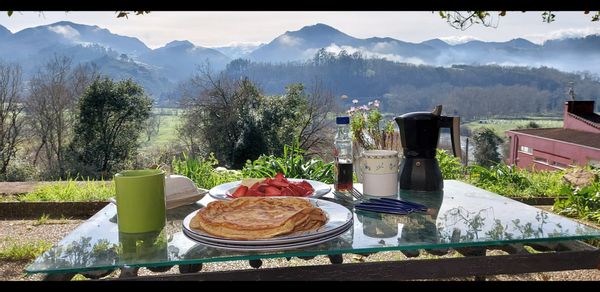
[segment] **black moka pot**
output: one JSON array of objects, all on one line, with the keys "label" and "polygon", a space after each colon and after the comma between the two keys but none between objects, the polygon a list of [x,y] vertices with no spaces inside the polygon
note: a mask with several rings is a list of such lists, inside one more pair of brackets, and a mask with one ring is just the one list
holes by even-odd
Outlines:
[{"label": "black moka pot", "polygon": [[435,158],[439,137],[440,128],[450,128],[453,152],[456,157],[461,157],[460,138],[460,117],[453,117],[441,116],[442,105],[438,105],[433,112],[414,112],[405,114],[395,118],[400,131],[400,135],[404,158],[399,170],[398,179],[400,191],[404,190],[421,192],[428,192],[441,191],[443,188],[443,178],[436,158]]}]

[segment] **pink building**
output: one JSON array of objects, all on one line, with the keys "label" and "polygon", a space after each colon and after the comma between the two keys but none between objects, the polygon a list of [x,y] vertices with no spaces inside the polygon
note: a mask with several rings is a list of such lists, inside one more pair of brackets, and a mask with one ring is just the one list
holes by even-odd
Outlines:
[{"label": "pink building", "polygon": [[547,128],[512,130],[505,132],[510,139],[510,153],[507,163],[522,168],[528,168],[540,170],[555,170],[577,165],[582,166],[591,165],[600,167],[600,115],[594,113],[594,101],[567,101],[564,106],[564,123],[563,128]]}]

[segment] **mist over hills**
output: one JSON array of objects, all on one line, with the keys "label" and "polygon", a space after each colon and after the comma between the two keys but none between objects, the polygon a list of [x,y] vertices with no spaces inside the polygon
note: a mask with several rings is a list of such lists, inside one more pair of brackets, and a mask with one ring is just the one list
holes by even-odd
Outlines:
[{"label": "mist over hills", "polygon": [[[132,78],[143,86],[151,95],[158,98],[173,91],[177,84],[189,78],[201,64],[209,62],[213,70],[223,70],[233,60],[241,58],[252,62],[277,64],[289,62],[302,63],[314,59],[316,53],[321,49],[334,54],[344,53],[367,59],[384,59],[389,61],[419,65],[451,67],[456,64],[473,66],[494,64],[507,66],[552,67],[562,71],[587,72],[600,75],[600,35],[591,35],[581,38],[570,38],[549,40],[540,45],[521,38],[514,39],[506,42],[487,42],[475,40],[453,45],[436,38],[419,43],[412,43],[388,37],[355,38],[323,23],[303,27],[296,31],[287,31],[266,44],[256,45],[243,44],[213,48],[202,47],[185,40],[175,40],[159,48],[151,49],[135,37],[118,35],[100,27],[62,21],[56,23],[29,28],[13,33],[0,24],[0,60],[19,63],[23,66],[26,79],[32,76],[38,67],[55,55],[65,55],[72,58],[74,63],[95,62],[101,72],[115,78]],[[279,72],[278,79],[287,80],[286,72]],[[257,80],[261,83],[269,83],[269,80]],[[403,84],[388,84],[389,88]],[[351,95],[360,93],[344,92]]]}]

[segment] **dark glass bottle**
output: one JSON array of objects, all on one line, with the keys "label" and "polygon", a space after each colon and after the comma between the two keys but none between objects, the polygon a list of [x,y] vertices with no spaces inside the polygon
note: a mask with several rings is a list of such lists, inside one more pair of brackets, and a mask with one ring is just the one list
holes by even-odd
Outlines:
[{"label": "dark glass bottle", "polygon": [[352,140],[350,135],[349,122],[349,117],[336,117],[337,129],[334,142],[335,174],[335,179],[334,188],[336,197],[340,197],[346,199],[352,199],[351,194],[353,186],[353,168],[352,145]]}]

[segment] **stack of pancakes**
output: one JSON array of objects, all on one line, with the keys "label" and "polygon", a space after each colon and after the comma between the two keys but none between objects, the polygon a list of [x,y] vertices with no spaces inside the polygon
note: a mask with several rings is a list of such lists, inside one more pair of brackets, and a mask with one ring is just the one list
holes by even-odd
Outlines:
[{"label": "stack of pancakes", "polygon": [[200,209],[190,222],[190,227],[218,237],[233,239],[248,240],[265,239],[297,232],[315,229],[325,224],[327,217],[323,210],[312,205],[307,199],[290,197],[282,198],[248,197],[242,197],[231,201],[217,201],[209,203],[206,208]]}]

